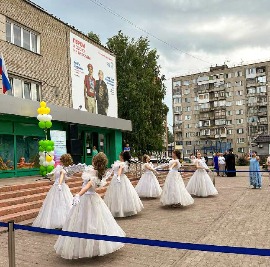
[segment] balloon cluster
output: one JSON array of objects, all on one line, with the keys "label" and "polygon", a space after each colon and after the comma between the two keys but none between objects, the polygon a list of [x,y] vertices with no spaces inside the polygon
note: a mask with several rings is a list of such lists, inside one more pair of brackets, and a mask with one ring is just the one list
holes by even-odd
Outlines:
[{"label": "balloon cluster", "polygon": [[46,137],[46,140],[40,140],[39,143],[39,155],[40,173],[42,176],[46,176],[46,174],[51,172],[52,170],[53,172],[55,162],[54,161],[54,142],[50,140],[47,140],[47,130],[52,127],[52,116],[48,114],[50,113],[50,108],[46,106],[46,102],[42,101],[40,104],[40,108],[37,109],[38,114],[37,118],[39,121],[38,126],[42,129],[44,129]]},{"label": "balloon cluster", "polygon": [[40,140],[39,143],[39,154],[40,174],[44,176],[48,173],[50,173],[54,168],[55,161],[54,160],[54,142],[50,140]]},{"label": "balloon cluster", "polygon": [[41,129],[48,129],[52,127],[52,121],[51,123],[52,117],[49,113],[50,113],[50,108],[46,106],[46,102],[42,101],[40,104],[40,108],[37,109],[37,114],[38,112],[37,120],[38,118],[39,122],[38,124]]}]

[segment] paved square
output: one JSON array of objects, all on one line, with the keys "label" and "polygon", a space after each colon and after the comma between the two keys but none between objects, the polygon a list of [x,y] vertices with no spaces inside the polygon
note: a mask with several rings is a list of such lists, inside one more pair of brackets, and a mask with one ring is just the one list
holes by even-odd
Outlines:
[{"label": "paved square", "polygon": [[[162,208],[157,200],[143,200],[145,209],[137,216],[117,220],[129,237],[133,237],[197,243],[262,248],[270,248],[270,190],[267,173],[263,175],[263,188],[255,190],[248,189],[248,173],[242,173],[235,177],[216,177],[216,186],[219,192],[219,196],[206,198],[195,198],[195,205],[184,208]],[[54,253],[53,245],[58,237],[21,231],[16,231],[16,262],[18,267],[27,267],[38,266],[42,267],[63,266],[126,266],[130,267],[149,266],[234,266],[270,266],[270,257],[249,256],[204,252],[190,251],[133,245],[127,245],[119,251],[107,256],[94,258],[69,261],[62,259]],[[1,233],[0,238],[0,267],[8,267],[7,246],[7,233]]]}]

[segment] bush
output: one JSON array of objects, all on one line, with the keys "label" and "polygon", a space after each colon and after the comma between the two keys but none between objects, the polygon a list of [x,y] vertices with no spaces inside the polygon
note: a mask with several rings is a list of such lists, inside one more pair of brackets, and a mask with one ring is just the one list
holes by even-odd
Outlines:
[{"label": "bush", "polygon": [[237,165],[240,166],[248,166],[249,164],[249,162],[245,156],[244,155],[240,157],[239,157],[237,161]]}]

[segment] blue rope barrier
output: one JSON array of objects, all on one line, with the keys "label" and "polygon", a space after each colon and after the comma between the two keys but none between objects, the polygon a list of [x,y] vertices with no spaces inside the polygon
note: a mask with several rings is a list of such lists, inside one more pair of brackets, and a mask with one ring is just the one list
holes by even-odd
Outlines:
[{"label": "blue rope barrier", "polygon": [[[221,253],[230,254],[237,254],[259,256],[270,256],[270,249],[255,248],[241,247],[223,246],[202,244],[184,243],[180,242],[166,241],[146,239],[123,237],[112,236],[82,233],[71,232],[52,229],[48,229],[36,227],[14,224],[14,229],[35,232],[50,234],[55,235],[68,236],[72,237],[88,239],[101,240],[113,242],[117,242],[130,244],[150,246],[188,250],[200,251]],[[9,224],[0,222],[0,227],[7,227]]]}]

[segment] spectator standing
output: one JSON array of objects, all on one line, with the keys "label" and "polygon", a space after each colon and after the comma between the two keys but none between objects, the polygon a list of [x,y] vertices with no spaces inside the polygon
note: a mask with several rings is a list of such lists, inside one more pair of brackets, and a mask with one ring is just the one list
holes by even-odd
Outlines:
[{"label": "spectator standing", "polygon": [[208,161],[209,161],[207,154],[208,153],[204,153],[204,157],[206,165],[208,165]]},{"label": "spectator standing", "polygon": [[225,167],[226,161],[225,163],[225,158],[222,153],[220,153],[218,159],[219,170],[220,176],[224,177],[225,175]]},{"label": "spectator standing", "polygon": [[218,157],[218,153],[215,153],[214,156],[213,160],[214,164],[214,168],[217,174],[217,176],[219,176],[219,172]]},{"label": "spectator standing", "polygon": [[126,151],[130,152],[130,149],[129,144],[126,144],[124,148],[124,151]]}]

